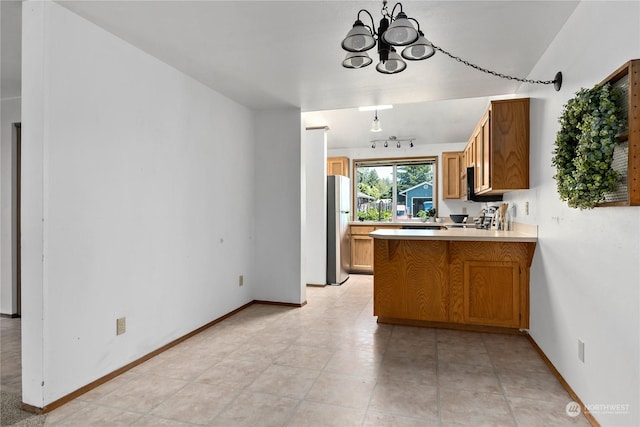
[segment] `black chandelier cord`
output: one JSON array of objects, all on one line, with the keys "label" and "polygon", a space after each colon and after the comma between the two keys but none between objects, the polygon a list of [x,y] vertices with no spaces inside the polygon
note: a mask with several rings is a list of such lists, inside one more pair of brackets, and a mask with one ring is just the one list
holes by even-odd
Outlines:
[{"label": "black chandelier cord", "polygon": [[432,47],[453,59],[479,71],[498,77],[509,80],[513,80],[526,83],[538,84],[542,84],[547,85],[552,84],[557,85],[562,83],[562,77],[561,73],[556,74],[554,80],[538,80],[526,79],[507,75],[484,68],[472,63],[452,54],[451,53],[432,43]]}]

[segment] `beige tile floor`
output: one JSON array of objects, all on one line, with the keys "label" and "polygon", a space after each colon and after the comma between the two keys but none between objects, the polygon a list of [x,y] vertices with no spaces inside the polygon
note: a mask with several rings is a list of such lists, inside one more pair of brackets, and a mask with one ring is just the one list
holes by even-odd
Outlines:
[{"label": "beige tile floor", "polygon": [[[378,325],[372,314],[372,276],[353,276],[340,287],[307,287],[308,304],[300,309],[266,305],[254,305],[52,412],[46,417],[46,425],[55,426],[303,426],[527,426],[590,426],[585,417],[570,418],[565,413],[565,406],[571,400],[525,337],[384,325]],[[2,319],[2,387],[19,388],[19,362],[12,360],[19,352],[19,320]]]}]

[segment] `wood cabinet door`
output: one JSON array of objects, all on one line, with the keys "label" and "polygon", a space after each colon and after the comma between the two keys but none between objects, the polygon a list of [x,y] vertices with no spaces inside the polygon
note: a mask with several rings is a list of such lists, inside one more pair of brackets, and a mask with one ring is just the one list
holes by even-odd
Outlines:
[{"label": "wood cabinet door", "polygon": [[472,142],[474,153],[474,165],[475,169],[474,182],[474,192],[479,193],[491,189],[490,177],[491,175],[491,151],[490,130],[489,111],[487,111],[475,129],[472,138]]},{"label": "wood cabinet door", "polygon": [[461,170],[462,152],[442,152],[443,174],[443,199],[457,199],[461,197]]},{"label": "wood cabinet door", "polygon": [[491,172],[492,168],[491,159],[491,146],[490,123],[490,114],[488,111],[483,118],[481,127],[482,139],[483,142],[482,147],[483,152],[482,156],[481,179],[480,191],[491,189]]},{"label": "wood cabinet door", "polygon": [[477,193],[481,191],[483,187],[484,168],[484,144],[482,128],[478,127],[474,133],[473,139],[474,151],[475,155],[474,166],[475,167],[474,172],[475,172],[474,179],[474,191]]},{"label": "wood cabinet door", "polygon": [[351,272],[365,272],[369,273],[373,272],[373,239],[367,235],[354,235],[352,234],[350,239],[351,249]]},{"label": "wood cabinet door", "polygon": [[464,261],[463,290],[464,322],[471,324],[498,326],[519,327],[521,315],[520,306],[520,270],[518,262],[506,261]]},{"label": "wood cabinet door", "polygon": [[340,175],[349,177],[349,157],[328,157],[327,160],[327,176],[334,175]]}]

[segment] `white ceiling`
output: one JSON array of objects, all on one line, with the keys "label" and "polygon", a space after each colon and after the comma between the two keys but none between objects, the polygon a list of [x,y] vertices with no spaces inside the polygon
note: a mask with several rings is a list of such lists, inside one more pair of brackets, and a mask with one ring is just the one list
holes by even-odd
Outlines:
[{"label": "white ceiling", "polygon": [[[345,53],[340,47],[341,41],[353,24],[359,9],[368,9],[378,22],[382,1],[128,1],[72,0],[58,3],[236,101],[255,109],[298,107],[304,112],[321,111],[307,116],[314,124],[321,115],[326,117],[331,130],[330,147],[342,147],[370,139],[368,131],[373,115],[352,109],[361,105],[394,104],[394,109],[380,113],[385,135],[416,136],[419,143],[438,142],[460,142],[466,139],[487,103],[488,98],[515,93],[520,83],[485,74],[461,64],[440,53],[425,61],[410,62],[406,71],[396,75],[384,75],[375,71],[374,65],[358,70],[345,69],[340,65]],[[518,77],[526,77],[577,5],[577,1],[409,1],[403,3],[404,11],[419,21],[426,36],[435,44],[478,65]],[[5,53],[4,46],[5,9],[3,4],[3,85]],[[550,80],[555,76],[530,76],[535,79]],[[343,110],[337,113],[323,110]]]},{"label": "white ceiling", "polygon": [[0,92],[2,99],[19,97],[21,93],[21,3],[18,1],[0,1],[0,51],[1,55],[0,66]]}]

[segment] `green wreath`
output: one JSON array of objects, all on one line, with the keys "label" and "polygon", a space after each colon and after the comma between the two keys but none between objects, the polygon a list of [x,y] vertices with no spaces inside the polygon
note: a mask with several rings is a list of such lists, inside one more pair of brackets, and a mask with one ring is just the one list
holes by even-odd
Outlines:
[{"label": "green wreath", "polygon": [[556,137],[552,163],[557,171],[553,178],[557,181],[558,192],[562,200],[567,202],[570,207],[582,209],[590,209],[604,200],[605,193],[613,191],[620,180],[620,174],[611,167],[613,159],[614,148],[618,143],[616,136],[625,128],[625,120],[618,104],[620,97],[620,90],[608,84],[589,89],[583,88],[577,92],[575,97],[568,101],[559,120],[561,128]]}]

